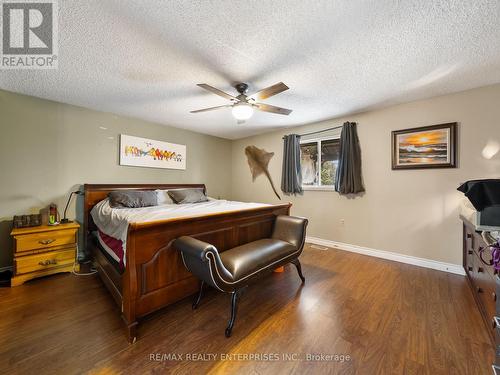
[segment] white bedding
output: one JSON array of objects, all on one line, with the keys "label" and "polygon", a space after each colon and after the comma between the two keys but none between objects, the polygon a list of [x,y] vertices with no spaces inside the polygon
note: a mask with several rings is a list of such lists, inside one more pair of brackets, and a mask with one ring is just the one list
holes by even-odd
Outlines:
[{"label": "white bedding", "polygon": [[[111,208],[109,204],[109,200],[105,199],[94,206],[91,211],[91,215],[96,226],[104,233],[114,238],[122,241],[124,254],[126,253],[126,243],[128,227],[130,223],[141,223],[176,218],[187,217],[241,210],[250,209],[267,206],[269,204],[257,203],[248,203],[232,201],[211,199],[205,202],[190,204],[165,204],[156,206],[140,208]],[[124,255],[124,262],[126,258]]]}]

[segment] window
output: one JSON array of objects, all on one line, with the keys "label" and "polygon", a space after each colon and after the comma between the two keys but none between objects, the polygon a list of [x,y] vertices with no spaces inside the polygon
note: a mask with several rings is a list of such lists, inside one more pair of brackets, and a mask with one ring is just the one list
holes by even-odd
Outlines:
[{"label": "window", "polygon": [[339,138],[312,140],[303,141],[300,146],[301,153],[302,187],[305,189],[322,189],[327,190],[334,189],[336,172],[338,164],[340,143]]}]

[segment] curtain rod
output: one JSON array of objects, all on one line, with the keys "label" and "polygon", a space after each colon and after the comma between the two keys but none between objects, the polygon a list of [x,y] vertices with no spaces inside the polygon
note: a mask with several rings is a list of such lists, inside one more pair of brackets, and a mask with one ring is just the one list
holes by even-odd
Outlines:
[{"label": "curtain rod", "polygon": [[[304,136],[311,135],[328,131],[342,128],[344,126],[342,125],[334,127],[325,129],[324,129],[317,131],[301,134],[298,135],[300,136]],[[285,138],[284,136],[283,139]]]}]

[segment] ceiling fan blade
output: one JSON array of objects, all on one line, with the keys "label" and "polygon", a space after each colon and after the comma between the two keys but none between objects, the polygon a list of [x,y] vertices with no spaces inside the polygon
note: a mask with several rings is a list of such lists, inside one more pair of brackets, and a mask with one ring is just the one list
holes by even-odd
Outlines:
[{"label": "ceiling fan blade", "polygon": [[259,110],[272,113],[284,115],[289,115],[292,111],[292,110],[261,103],[255,103],[255,105]]},{"label": "ceiling fan blade", "polygon": [[190,111],[190,113],[197,113],[209,111],[220,109],[221,108],[230,107],[233,105],[223,105],[219,106],[211,107],[207,108],[198,110]]},{"label": "ceiling fan blade", "polygon": [[198,84],[196,85],[207,90],[217,95],[225,98],[230,100],[234,100],[238,101],[238,99],[234,96],[228,94],[214,87],[207,84]]},{"label": "ceiling fan blade", "polygon": [[280,93],[289,89],[290,88],[283,83],[284,82],[280,82],[276,84],[268,87],[260,91],[249,96],[249,98],[257,100],[263,100]]}]

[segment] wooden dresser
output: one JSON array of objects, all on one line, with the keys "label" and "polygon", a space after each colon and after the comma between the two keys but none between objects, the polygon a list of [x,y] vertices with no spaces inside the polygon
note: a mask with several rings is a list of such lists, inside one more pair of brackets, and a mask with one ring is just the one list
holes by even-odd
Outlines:
[{"label": "wooden dresser", "polygon": [[484,263],[480,257],[480,252],[489,246],[482,237],[480,232],[476,232],[472,224],[464,220],[463,231],[463,264],[476,301],[493,343],[495,342],[496,327],[495,316],[497,316],[497,288],[498,276],[491,265],[488,265],[491,259],[491,252],[488,250],[483,252]]},{"label": "wooden dresser", "polygon": [[77,245],[79,224],[75,222],[67,224],[54,226],[42,226],[26,228],[14,228],[11,233],[14,243],[14,275],[11,281],[11,286],[17,286],[22,284],[26,281],[35,278],[61,272],[71,272],[74,266],[77,253]]}]

